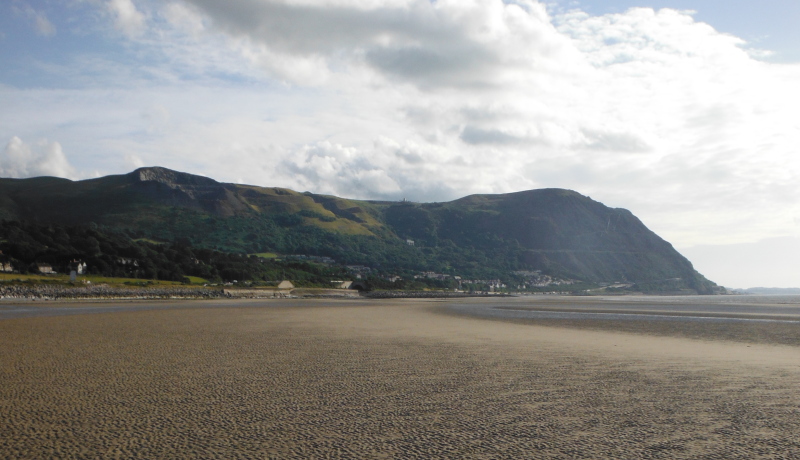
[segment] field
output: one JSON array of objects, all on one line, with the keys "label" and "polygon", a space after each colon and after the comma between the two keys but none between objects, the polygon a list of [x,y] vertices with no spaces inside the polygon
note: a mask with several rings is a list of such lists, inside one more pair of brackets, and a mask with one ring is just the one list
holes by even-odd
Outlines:
[{"label": "field", "polygon": [[[136,285],[173,286],[182,285],[183,283],[175,281],[157,280],[152,280],[129,278],[106,277],[95,275],[81,275],[76,278],[76,283],[90,282],[92,284],[125,285]],[[69,283],[70,279],[69,274],[41,275],[6,273],[0,273],[0,282],[30,282],[53,283],[64,284]],[[187,276],[192,284],[205,284],[209,282],[202,278],[191,276]]]},{"label": "field", "polygon": [[129,311],[103,313],[121,304],[92,303],[98,313],[86,315],[0,319],[0,457],[201,458],[795,458],[800,456],[800,347],[664,335],[654,326],[645,334],[536,324],[444,314],[448,301],[304,301],[209,301],[124,304]]}]

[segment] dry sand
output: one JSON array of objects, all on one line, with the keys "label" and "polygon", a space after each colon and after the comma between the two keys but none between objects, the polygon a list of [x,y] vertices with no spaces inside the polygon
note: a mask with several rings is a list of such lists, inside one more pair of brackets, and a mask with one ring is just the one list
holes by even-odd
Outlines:
[{"label": "dry sand", "polygon": [[760,343],[740,343],[502,322],[441,314],[436,301],[398,301],[371,303],[299,301],[294,307],[253,308],[244,303],[232,308],[188,308],[0,320],[0,458],[662,458],[800,458],[800,348]]}]

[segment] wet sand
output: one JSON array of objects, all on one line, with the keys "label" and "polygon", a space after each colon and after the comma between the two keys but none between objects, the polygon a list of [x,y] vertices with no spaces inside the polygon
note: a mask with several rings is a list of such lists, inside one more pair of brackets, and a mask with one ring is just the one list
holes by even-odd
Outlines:
[{"label": "wet sand", "polygon": [[229,302],[224,309],[197,302],[175,303],[164,309],[0,320],[0,458],[766,458],[800,458],[800,347],[760,341],[701,340],[644,330],[645,334],[455,316],[442,302],[424,301],[357,302],[343,301]]}]

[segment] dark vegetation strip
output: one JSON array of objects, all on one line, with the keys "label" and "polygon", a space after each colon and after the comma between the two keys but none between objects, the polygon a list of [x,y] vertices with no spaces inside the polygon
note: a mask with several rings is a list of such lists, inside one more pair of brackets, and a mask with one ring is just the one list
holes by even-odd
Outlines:
[{"label": "dark vegetation strip", "polygon": [[73,261],[86,262],[88,274],[112,277],[189,282],[188,275],[205,279],[212,283],[235,280],[242,281],[266,282],[287,279],[308,286],[328,286],[331,278],[343,277],[347,275],[343,267],[314,264],[296,260],[279,261],[240,254],[227,253],[211,249],[192,247],[185,239],[171,243],[159,244],[144,240],[135,240],[126,234],[84,226],[24,223],[13,221],[0,221],[0,262],[7,263],[20,273],[39,273],[38,263],[48,263],[56,272],[67,273]]}]

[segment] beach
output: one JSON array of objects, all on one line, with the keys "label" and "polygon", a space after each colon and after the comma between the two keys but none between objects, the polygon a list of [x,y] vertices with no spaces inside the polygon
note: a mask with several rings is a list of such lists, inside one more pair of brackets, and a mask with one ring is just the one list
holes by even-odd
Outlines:
[{"label": "beach", "polygon": [[[769,332],[741,336],[717,331],[747,327],[715,324],[702,335],[682,335],[680,323],[651,321],[646,326],[614,319],[484,317],[458,309],[465,304],[492,305],[513,310],[539,308],[531,302],[500,300],[323,300],[178,301],[132,305],[118,311],[102,310],[119,304],[67,304],[47,308],[93,308],[97,313],[56,315],[32,314],[0,319],[0,458],[787,458],[800,457],[800,346],[761,337]],[[769,314],[786,320],[766,326],[789,336],[799,331],[793,312]],[[552,302],[573,311],[578,301],[565,298]],[[592,311],[621,309],[591,304]]]}]

